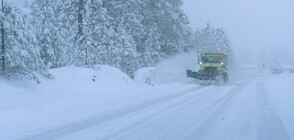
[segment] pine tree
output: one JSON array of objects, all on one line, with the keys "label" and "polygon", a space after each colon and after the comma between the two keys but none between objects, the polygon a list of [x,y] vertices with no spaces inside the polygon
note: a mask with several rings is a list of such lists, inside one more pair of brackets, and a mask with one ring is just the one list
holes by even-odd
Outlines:
[{"label": "pine tree", "polygon": [[158,33],[157,24],[156,26],[154,22],[153,28],[150,29],[147,35],[146,40],[142,46],[144,47],[141,54],[141,63],[140,63],[142,67],[154,66],[155,65],[159,62],[160,56],[160,39],[159,41],[160,35]]},{"label": "pine tree", "polygon": [[199,30],[199,28],[195,33],[194,45],[197,49],[199,53],[200,52],[203,50],[207,52],[220,52],[225,51],[225,53],[230,57],[230,61],[234,59],[233,53],[228,36],[227,36],[225,31],[221,28],[216,28],[212,27],[210,23],[207,23],[207,26],[203,29]]},{"label": "pine tree", "polygon": [[40,48],[36,44],[36,37],[33,31],[33,27],[31,23],[31,19],[29,15],[19,9],[9,6],[5,6],[4,11],[4,25],[5,29],[4,44],[6,46],[5,51],[4,57],[6,61],[5,62],[5,71],[4,76],[10,78],[18,78],[33,79],[39,81],[38,75],[50,77],[45,66],[44,65],[42,60],[40,56]]},{"label": "pine tree", "polygon": [[188,20],[181,8],[182,4],[182,0],[172,0],[174,1],[166,0],[151,0],[144,3],[144,9],[143,13],[145,18],[143,23],[147,28],[147,30],[151,30],[153,28],[153,23],[158,26],[157,31],[159,35],[160,43],[160,56],[163,57],[172,56],[176,54],[181,52],[186,51],[191,47],[190,41],[192,34],[188,25]]},{"label": "pine tree", "polygon": [[32,14],[34,18],[34,24],[36,32],[36,34],[38,42],[37,44],[41,47],[41,56],[45,64],[49,68],[56,68],[64,66],[68,63],[68,59],[70,59],[66,57],[67,47],[71,44],[68,44],[67,35],[68,34],[67,30],[63,29],[62,25],[62,21],[60,17],[59,9],[58,4],[59,0],[37,0],[33,3],[32,8]]},{"label": "pine tree", "polygon": [[143,32],[144,27],[142,26],[140,17],[135,9],[139,7],[138,1],[134,0],[104,0],[103,3],[103,7],[105,7],[111,19],[109,22],[111,27],[113,28],[113,36],[112,40],[114,45],[108,50],[108,54],[111,56],[111,60],[108,64],[119,68],[123,71],[130,75],[139,67],[139,61],[136,61],[138,56],[137,47],[141,45],[140,41],[142,36],[141,35]]}]

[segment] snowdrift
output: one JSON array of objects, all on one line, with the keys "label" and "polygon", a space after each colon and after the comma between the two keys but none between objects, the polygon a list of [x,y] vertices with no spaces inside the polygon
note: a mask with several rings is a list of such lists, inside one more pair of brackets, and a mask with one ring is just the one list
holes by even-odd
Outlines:
[{"label": "snowdrift", "polygon": [[47,94],[45,93],[53,94],[61,91],[65,94],[70,93],[68,94],[79,93],[77,94],[84,93],[96,93],[104,91],[113,91],[117,89],[121,90],[129,87],[135,84],[127,75],[116,68],[104,65],[96,66],[95,70],[93,69],[77,67],[67,67],[54,69],[49,72],[54,76],[54,80],[43,80],[41,85],[37,85],[30,81],[8,81],[4,79],[0,79],[0,88],[1,94],[11,94],[20,93],[24,94],[24,92],[31,93],[33,92],[41,94]]},{"label": "snowdrift", "polygon": [[126,89],[132,86],[134,83],[127,75],[116,68],[104,65],[96,66],[95,70],[86,68],[68,67],[63,68],[55,69],[51,71],[52,75],[55,77],[54,80],[46,81],[41,84],[40,89],[49,91],[52,93],[60,91],[64,91],[64,93],[73,94],[73,93],[80,94],[93,93],[97,93],[106,91],[110,91]]}]

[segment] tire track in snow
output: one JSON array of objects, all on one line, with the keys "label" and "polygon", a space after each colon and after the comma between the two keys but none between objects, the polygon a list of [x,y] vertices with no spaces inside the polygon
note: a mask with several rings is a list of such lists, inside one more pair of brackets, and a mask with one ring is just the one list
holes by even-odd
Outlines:
[{"label": "tire track in snow", "polygon": [[250,83],[247,92],[242,93],[245,94],[239,98],[243,100],[240,100],[240,103],[238,109],[237,107],[238,110],[233,118],[230,123],[230,127],[226,130],[229,132],[231,132],[231,135],[226,139],[231,140],[237,140],[235,139],[242,140],[253,140],[254,138],[255,133],[254,128],[254,118],[253,116],[256,105],[254,103],[256,102],[255,93],[255,84],[254,81],[251,85]]},{"label": "tire track in snow", "polygon": [[[204,92],[200,92],[200,93],[190,96],[192,97],[187,97],[184,99],[180,101],[178,101],[169,106],[167,106],[153,113],[148,115],[148,116],[141,118],[141,120],[133,123],[124,127],[121,129],[102,138],[103,139],[107,140],[108,139],[120,139],[119,136],[124,133],[137,128],[147,123],[156,117],[160,116],[161,115],[179,108],[190,103],[192,101],[194,102],[199,100],[209,95],[210,94],[214,94],[211,92],[208,93]],[[196,91],[194,92],[198,92],[200,91]],[[192,92],[193,94],[195,93],[193,92]],[[216,88],[218,87],[213,87]]]},{"label": "tire track in snow", "polygon": [[245,84],[244,85],[242,81],[241,83],[240,83],[232,89],[231,89],[227,92],[226,92],[224,96],[213,103],[205,110],[209,111],[212,110],[212,112],[209,112],[209,116],[211,117],[206,118],[202,124],[198,127],[197,128],[192,130],[186,139],[195,139],[199,140],[202,139],[206,139],[207,134],[208,134],[214,125],[216,121],[221,120],[219,119],[223,117],[221,116],[228,108],[228,107],[232,101],[237,98],[238,95],[239,97],[239,92],[237,91],[241,91],[244,88]]},{"label": "tire track in snow", "polygon": [[263,87],[260,83],[259,84],[258,82],[256,91],[257,105],[258,110],[257,115],[257,139],[276,140],[289,140],[291,139],[283,122],[271,103],[270,102]]},{"label": "tire track in snow", "polygon": [[33,134],[29,134],[17,139],[18,140],[33,140],[56,139],[65,135],[69,134],[89,128],[100,124],[126,115],[146,108],[157,105],[164,102],[189,94],[202,89],[209,88],[210,86],[208,87],[200,87],[188,89],[182,92],[181,92],[166,96],[155,99],[148,100],[143,103],[136,104],[122,109],[118,109],[108,112],[104,114],[100,114],[98,115],[85,120],[80,121],[64,126],[57,128],[50,128],[45,131],[40,132]]},{"label": "tire track in snow", "polygon": [[[235,89],[239,84],[236,85],[228,89],[223,87],[216,87],[212,89],[207,90],[204,94],[206,96],[202,96],[198,98],[195,98],[179,106],[172,110],[168,110],[163,114],[153,117],[139,125],[126,131],[126,132],[120,134],[116,136],[110,137],[112,139],[131,139],[129,138],[136,139],[169,139],[167,138],[176,139],[181,139],[185,138],[188,139],[192,139],[190,138],[186,138],[186,134],[190,134],[188,131],[192,130],[189,128],[194,128],[193,125],[188,124],[188,127],[186,121],[191,122],[192,120],[197,123],[198,122],[197,117],[192,116],[196,114],[199,118],[204,116],[201,114],[206,114],[207,108],[211,109],[213,105],[219,104],[222,99],[227,93],[233,89]],[[159,134],[156,130],[156,132],[151,132],[154,130],[150,129],[144,129],[151,127],[155,125],[159,125]],[[159,121],[161,121],[165,119],[170,119],[169,116],[171,116],[173,121],[167,121],[167,122],[160,125]],[[216,103],[214,104],[209,103],[205,108],[200,107],[202,102],[203,103],[208,101],[209,102]],[[186,111],[190,112],[188,116],[183,116],[177,114],[186,114],[180,111]],[[224,92],[218,93],[216,92],[221,89],[226,89],[226,92]],[[196,105],[201,108],[196,108],[196,112],[192,110],[194,105],[195,106]],[[176,130],[179,128],[185,132],[180,133]],[[182,120],[185,122],[183,123],[179,123],[178,120]],[[147,133],[141,133],[145,131],[147,131]],[[173,134],[177,134],[174,137]],[[214,98],[211,100],[209,99]]]}]

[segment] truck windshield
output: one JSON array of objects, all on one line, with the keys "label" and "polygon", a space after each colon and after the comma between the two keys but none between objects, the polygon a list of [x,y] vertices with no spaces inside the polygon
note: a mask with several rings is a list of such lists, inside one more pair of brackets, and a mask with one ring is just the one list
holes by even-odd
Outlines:
[{"label": "truck windshield", "polygon": [[220,56],[203,56],[202,58],[202,62],[205,63],[221,63],[222,59],[222,57]]}]

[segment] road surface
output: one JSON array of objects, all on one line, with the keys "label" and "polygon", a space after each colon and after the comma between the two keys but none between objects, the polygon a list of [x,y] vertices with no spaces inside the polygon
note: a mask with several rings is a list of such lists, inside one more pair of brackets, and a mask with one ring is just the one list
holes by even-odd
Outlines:
[{"label": "road surface", "polygon": [[[50,128],[23,136],[17,139],[49,140],[53,139],[68,140],[80,139],[95,140],[99,139],[112,140],[181,140],[215,140],[219,139],[228,140],[290,140],[294,138],[294,108],[293,100],[294,95],[293,88],[294,84],[293,77],[289,74],[274,75],[270,74],[250,74],[250,72],[245,75],[241,75],[233,78],[229,84],[225,86],[201,86],[189,87],[179,92],[148,100],[139,103],[126,106],[86,118],[83,120],[77,121],[67,125],[54,128]],[[152,94],[163,92],[154,90]],[[167,87],[166,90],[170,90],[174,87]]]}]

